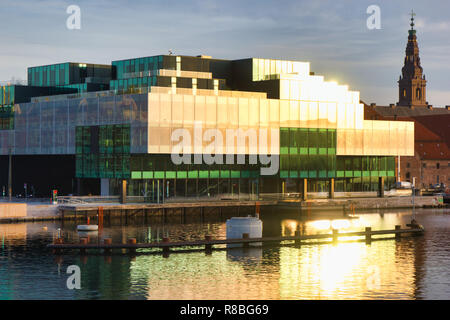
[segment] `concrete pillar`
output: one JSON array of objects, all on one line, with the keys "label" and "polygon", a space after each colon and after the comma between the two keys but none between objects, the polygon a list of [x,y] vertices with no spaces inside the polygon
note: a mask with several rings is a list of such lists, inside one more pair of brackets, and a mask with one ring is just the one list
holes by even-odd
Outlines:
[{"label": "concrete pillar", "polygon": [[384,177],[379,177],[378,186],[378,196],[382,198],[384,197]]},{"label": "concrete pillar", "polygon": [[329,194],[329,198],[332,199],[334,198],[334,178],[332,178],[330,179]]},{"label": "concrete pillar", "polygon": [[303,193],[302,197],[305,202],[307,199],[307,192],[308,188],[307,185],[308,183],[306,178],[304,178],[303,181]]},{"label": "concrete pillar", "polygon": [[120,203],[124,204],[125,202],[126,204],[127,190],[127,181],[125,180],[121,180],[120,197]]},{"label": "concrete pillar", "polygon": [[101,181],[101,196],[109,196],[109,179],[105,178],[102,178]]}]

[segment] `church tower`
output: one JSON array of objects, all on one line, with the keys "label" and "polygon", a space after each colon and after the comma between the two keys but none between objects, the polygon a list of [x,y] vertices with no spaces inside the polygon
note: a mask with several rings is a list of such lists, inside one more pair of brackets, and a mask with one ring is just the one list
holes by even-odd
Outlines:
[{"label": "church tower", "polygon": [[420,62],[419,51],[416,34],[416,30],[414,28],[414,11],[411,14],[411,28],[409,31],[408,42],[406,48],[406,55],[404,61],[404,65],[402,69],[402,74],[400,77],[398,82],[399,86],[399,102],[396,104],[400,106],[417,107],[423,107],[427,106],[426,97],[426,82]]}]

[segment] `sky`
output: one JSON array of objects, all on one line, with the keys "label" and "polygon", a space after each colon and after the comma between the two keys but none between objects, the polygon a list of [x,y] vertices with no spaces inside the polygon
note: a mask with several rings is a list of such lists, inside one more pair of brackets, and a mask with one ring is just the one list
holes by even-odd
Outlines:
[{"label": "sky", "polygon": [[[401,73],[407,40],[411,9],[416,12],[416,25],[421,61],[427,81],[427,101],[434,106],[450,105],[450,0],[417,1],[413,0],[311,0],[307,1],[297,0],[229,0],[225,1],[207,0],[135,0],[131,1],[111,0],[1,0],[0,27],[2,31],[2,43],[0,47],[0,81],[7,81],[13,78],[25,80],[27,67],[65,62],[110,63],[114,60],[165,54],[172,50],[175,55],[209,55],[215,58],[236,59],[252,57],[306,61],[310,62],[312,71],[340,84],[348,84],[351,90],[359,91],[363,102],[384,105],[398,102],[398,79]],[[69,5],[78,5],[81,10],[81,30],[71,30],[66,27],[67,14],[66,10]],[[368,29],[366,22],[370,15],[366,10],[371,5],[379,5],[381,29]]]}]

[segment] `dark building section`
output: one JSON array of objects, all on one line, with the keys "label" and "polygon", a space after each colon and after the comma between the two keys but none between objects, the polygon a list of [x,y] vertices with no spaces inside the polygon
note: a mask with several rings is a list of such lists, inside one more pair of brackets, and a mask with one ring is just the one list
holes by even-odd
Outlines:
[{"label": "dark building section", "polygon": [[[76,193],[75,164],[75,156],[71,155],[53,155],[55,156],[44,155],[28,156],[12,155],[12,194],[24,196],[26,187],[28,195],[32,194],[35,197],[50,197],[52,189],[57,189],[59,195],[66,195]],[[2,195],[6,195],[8,186],[8,156],[0,156],[0,183]]]},{"label": "dark building section", "polygon": [[262,92],[267,93],[267,98],[272,99],[279,99],[280,91],[280,81],[277,79],[271,79],[259,81],[253,81],[253,59],[248,59],[236,60],[232,61],[232,81],[231,85],[233,90],[245,91]]},{"label": "dark building section", "polygon": [[[228,88],[228,84],[231,80],[231,61],[213,59],[205,56],[192,57],[186,56],[163,55],[161,56],[145,57],[125,60],[113,61],[112,64],[116,71],[115,77],[110,82],[110,89],[115,90],[119,93],[137,93],[146,92],[142,88],[147,88],[152,86],[163,87],[193,88],[211,90],[215,88],[215,81],[217,81],[217,89],[223,90]],[[212,73],[212,78],[208,78],[206,73]]]},{"label": "dark building section", "polygon": [[72,88],[76,89],[80,92],[88,92],[102,90],[107,90],[109,87],[109,82],[112,78],[114,73],[114,67],[110,65],[91,64],[68,62],[64,63],[44,66],[32,67],[28,68],[28,86],[48,86]]},{"label": "dark building section", "polygon": [[58,87],[41,87],[35,86],[13,85],[8,86],[0,87],[0,105],[13,105],[19,103],[25,103],[30,102],[32,97],[48,96],[62,94],[66,94],[75,93],[78,91],[72,88]]}]

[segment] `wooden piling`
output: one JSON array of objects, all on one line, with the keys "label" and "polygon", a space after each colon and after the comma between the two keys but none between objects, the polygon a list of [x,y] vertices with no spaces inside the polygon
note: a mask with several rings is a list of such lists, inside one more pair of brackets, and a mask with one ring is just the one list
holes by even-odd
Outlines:
[{"label": "wooden piling", "polygon": [[[207,254],[213,253],[212,252],[212,244],[208,243],[206,243],[205,246],[205,250]],[[205,235],[205,241],[207,241],[208,242],[212,240],[212,236],[210,235]]]},{"label": "wooden piling", "polygon": [[[243,233],[242,235],[242,239],[249,239],[249,234],[247,233]],[[248,242],[244,242],[243,245],[244,248],[248,248],[249,247],[249,243]]]},{"label": "wooden piling", "polygon": [[[170,251],[170,247],[166,247],[166,246],[162,248],[164,256],[168,256]],[[163,243],[169,243],[170,241],[169,237],[163,237],[162,240]]]},{"label": "wooden piling", "polygon": [[338,231],[337,229],[333,229],[332,232],[332,238],[333,244],[336,244],[338,241]]},{"label": "wooden piling", "polygon": [[301,245],[300,232],[300,230],[296,230],[295,233],[295,237],[297,237],[299,238],[295,240],[295,244],[297,245]]},{"label": "wooden piling", "polygon": [[366,244],[370,244],[372,239],[371,238],[371,227],[366,227],[365,230],[365,240]]},{"label": "wooden piling", "polygon": [[[401,235],[400,233],[396,233],[395,235],[395,239],[399,240],[400,238],[401,240]],[[401,225],[395,225],[395,230],[397,231],[401,229]]]},{"label": "wooden piling", "polygon": [[[104,245],[111,245],[112,243],[112,239],[110,238],[105,238],[104,241]],[[105,248],[104,251],[105,254],[109,254],[113,251],[109,248]]]},{"label": "wooden piling", "polygon": [[[136,238],[129,238],[128,240],[128,244],[132,245],[136,245]],[[129,253],[131,254],[135,254],[136,252],[136,248],[130,247],[129,249]]]}]

